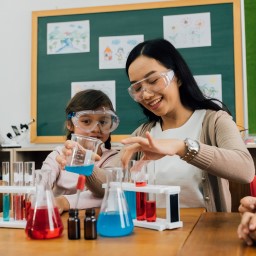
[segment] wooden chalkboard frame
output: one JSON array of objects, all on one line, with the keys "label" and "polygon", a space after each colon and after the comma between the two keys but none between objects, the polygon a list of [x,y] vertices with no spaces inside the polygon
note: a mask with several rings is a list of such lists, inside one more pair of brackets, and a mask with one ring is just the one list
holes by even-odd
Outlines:
[{"label": "wooden chalkboard frame", "polygon": [[[135,4],[95,7],[79,8],[57,10],[37,11],[32,12],[32,49],[31,72],[31,117],[35,119],[35,121],[31,126],[31,132],[30,139],[32,143],[61,143],[65,141],[65,137],[63,135],[51,136],[44,136],[38,135],[38,127],[37,123],[38,111],[37,105],[38,93],[38,55],[38,22],[41,17],[61,16],[70,15],[89,14],[93,14],[117,12],[128,11],[157,9],[162,8],[181,7],[209,5],[230,3],[233,7],[233,28],[234,46],[234,59],[235,103],[235,110],[236,122],[238,126],[244,126],[243,96],[243,89],[242,56],[242,43],[241,20],[241,9],[240,0],[185,0],[183,1],[171,1]],[[118,142],[123,138],[128,136],[128,134],[117,135],[112,135],[112,142]]]}]

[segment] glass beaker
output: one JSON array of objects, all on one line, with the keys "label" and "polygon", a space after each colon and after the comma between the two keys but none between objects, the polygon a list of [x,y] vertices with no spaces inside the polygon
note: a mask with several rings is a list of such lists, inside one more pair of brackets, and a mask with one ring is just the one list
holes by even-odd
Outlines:
[{"label": "glass beaker", "polygon": [[56,207],[53,195],[50,184],[50,175],[51,171],[46,169],[36,170],[36,193],[29,211],[28,218],[25,231],[28,237],[34,239],[47,239],[59,237],[63,231],[63,224],[57,207]]},{"label": "glass beaker", "polygon": [[109,167],[105,169],[107,180],[107,185],[106,183],[105,193],[101,207],[100,212],[98,219],[97,228],[99,235],[109,237],[119,237],[128,235],[133,232],[134,227],[132,219],[126,200],[124,193],[122,189],[122,182],[123,172],[122,168],[113,167]]},{"label": "glass beaker", "polygon": [[71,140],[75,142],[75,144],[72,150],[72,154],[67,160],[67,164],[65,168],[68,171],[76,173],[82,175],[89,176],[92,174],[94,166],[94,158],[93,154],[97,154],[98,147],[102,142],[99,140],[95,138],[76,134],[72,134],[71,136]]}]

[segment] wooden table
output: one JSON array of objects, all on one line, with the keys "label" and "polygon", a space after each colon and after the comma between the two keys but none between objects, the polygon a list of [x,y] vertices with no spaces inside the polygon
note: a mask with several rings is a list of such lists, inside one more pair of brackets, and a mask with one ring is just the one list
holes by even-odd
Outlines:
[{"label": "wooden table", "polygon": [[[63,256],[68,255],[73,255],[77,256],[82,255],[109,255],[114,256],[137,255],[141,256],[162,255],[169,255],[174,256],[179,255],[189,255],[196,256],[205,255],[209,256],[214,255],[228,256],[245,255],[256,255],[256,247],[251,247],[245,246],[243,242],[238,239],[236,231],[240,218],[239,213],[207,213],[202,209],[181,209],[181,221],[183,221],[183,227],[171,230],[159,231],[135,227],[133,234],[126,237],[112,238],[100,237],[99,235],[97,240],[83,240],[83,230],[81,230],[81,240],[68,240],[67,235],[67,214],[62,215],[63,223],[65,228],[62,236],[56,239],[40,240],[28,240],[23,229],[14,229],[0,228],[0,255],[8,256],[11,255],[24,255],[28,256],[32,255],[37,256],[41,255],[54,256],[59,255]],[[166,212],[158,208],[158,216],[163,218]],[[83,228],[83,216],[81,218],[81,228]],[[80,213],[84,215],[84,210]]]},{"label": "wooden table", "polygon": [[[28,256],[33,255],[35,256],[40,255],[54,256],[58,255],[62,256],[69,255],[75,256],[82,255],[104,255],[119,256],[130,255],[128,256],[137,255],[159,255],[159,251],[164,254],[172,255],[176,255],[185,242],[190,233],[193,229],[204,209],[181,209],[181,215],[180,217],[183,222],[183,227],[178,229],[172,230],[159,231],[136,227],[135,227],[132,235],[126,237],[112,238],[100,237],[99,235],[97,240],[84,240],[83,235],[83,219],[84,211],[80,211],[81,229],[81,240],[69,240],[67,236],[67,221],[68,215],[66,212],[62,217],[64,228],[62,236],[60,238],[44,240],[30,240],[27,238],[23,229],[18,229],[0,228],[0,255],[6,256],[13,255],[24,255]],[[165,210],[159,208],[157,212],[158,217],[165,218]]]},{"label": "wooden table", "polygon": [[239,256],[256,255],[256,247],[250,247],[245,245],[242,241],[238,239],[237,232],[237,228],[241,218],[239,213],[211,213],[207,212],[202,214],[198,222],[182,248],[178,254],[180,256],[190,255],[201,256],[209,256],[213,255],[216,256],[220,255],[223,256],[227,255],[232,256]]}]

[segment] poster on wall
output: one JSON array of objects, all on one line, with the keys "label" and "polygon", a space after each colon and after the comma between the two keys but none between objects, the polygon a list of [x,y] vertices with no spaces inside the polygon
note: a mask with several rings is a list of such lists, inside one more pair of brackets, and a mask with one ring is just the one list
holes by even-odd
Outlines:
[{"label": "poster on wall", "polygon": [[183,48],[198,47],[211,46],[211,32],[210,13],[200,13],[196,14],[191,14],[177,15],[163,16],[163,22],[164,38],[169,41],[177,48]]},{"label": "poster on wall", "polygon": [[131,50],[138,44],[144,41],[144,35],[133,35],[129,36],[120,36],[104,37],[100,37],[99,40],[99,69],[118,69],[125,68],[125,66],[126,60]]},{"label": "poster on wall", "polygon": [[88,20],[84,20],[82,21],[67,22],[51,23],[47,24],[47,55],[54,54],[64,54],[77,53],[90,52],[90,26]]}]

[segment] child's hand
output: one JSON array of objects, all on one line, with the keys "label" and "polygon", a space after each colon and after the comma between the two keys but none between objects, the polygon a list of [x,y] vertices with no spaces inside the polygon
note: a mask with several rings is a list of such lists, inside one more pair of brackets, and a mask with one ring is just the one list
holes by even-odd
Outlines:
[{"label": "child's hand", "polygon": [[256,211],[256,198],[251,196],[247,196],[243,198],[240,201],[240,205],[238,209],[238,211],[242,214],[244,214],[246,212],[250,212],[255,213]]},{"label": "child's hand", "polygon": [[239,239],[244,240],[248,246],[252,245],[255,240],[256,242],[256,214],[248,212],[247,212],[242,215],[241,221],[238,227],[237,232]]}]

